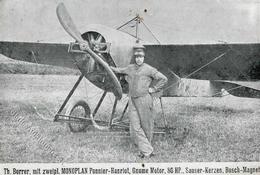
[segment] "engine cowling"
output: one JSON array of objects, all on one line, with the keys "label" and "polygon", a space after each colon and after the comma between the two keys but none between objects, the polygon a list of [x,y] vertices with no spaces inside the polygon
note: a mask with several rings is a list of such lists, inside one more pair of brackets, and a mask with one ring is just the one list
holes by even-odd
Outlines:
[{"label": "engine cowling", "polygon": [[[131,62],[133,53],[133,46],[136,42],[136,38],[128,34],[121,31],[101,25],[95,24],[94,25],[90,25],[85,28],[86,32],[82,34],[82,38],[88,42],[90,48],[100,56],[103,60],[107,62],[110,66],[123,67],[127,66]],[[104,90],[112,92],[114,91],[114,87],[110,80],[110,78],[104,70],[100,65],[94,62],[90,55],[81,56],[83,55],[74,57],[76,59],[76,63],[78,67],[88,80],[98,87]],[[128,93],[128,86],[123,75],[118,75],[118,78],[122,87],[124,93]]]},{"label": "engine cowling", "polygon": [[123,32],[103,25],[98,24],[94,24],[86,27],[85,31],[88,31],[84,33],[83,32],[82,37],[87,40],[88,40],[88,36],[86,36],[90,33],[94,33],[103,39],[105,39],[100,43],[110,43],[111,45],[110,44],[109,54],[113,60],[116,66],[121,67],[127,66],[130,62],[133,54],[133,46],[136,42],[136,38],[128,34]]}]

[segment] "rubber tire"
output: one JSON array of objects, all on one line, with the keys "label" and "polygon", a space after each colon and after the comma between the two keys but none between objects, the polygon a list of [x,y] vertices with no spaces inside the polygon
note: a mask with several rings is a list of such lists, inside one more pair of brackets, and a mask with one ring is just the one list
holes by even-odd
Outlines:
[{"label": "rubber tire", "polygon": [[[85,115],[83,116],[86,118],[90,116],[91,112],[89,105],[83,100],[79,100],[75,101],[69,104],[69,106],[67,108],[65,115],[71,115],[73,111],[76,107],[80,106],[84,108]],[[81,132],[85,131],[85,130],[88,126],[89,124],[85,122],[83,122],[78,125],[80,127],[74,127],[76,126],[70,123],[68,123],[68,126],[71,132]],[[91,124],[91,121],[90,122]]]}]

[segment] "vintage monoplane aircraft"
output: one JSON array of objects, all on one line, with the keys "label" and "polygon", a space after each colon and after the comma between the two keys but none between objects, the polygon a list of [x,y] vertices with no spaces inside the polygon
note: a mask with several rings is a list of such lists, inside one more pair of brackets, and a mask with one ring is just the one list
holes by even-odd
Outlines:
[{"label": "vintage monoplane aircraft", "polygon": [[[124,67],[132,62],[133,46],[137,41],[142,42],[146,49],[146,62],[159,70],[167,76],[169,81],[162,94],[160,94],[160,103],[162,97],[186,96],[188,97],[193,96],[214,97],[221,96],[224,91],[235,96],[255,98],[260,98],[260,87],[253,84],[259,83],[260,75],[260,43],[234,44],[226,44],[228,43],[216,44],[182,45],[166,45],[146,43],[140,40],[138,33],[138,24],[145,22],[139,15],[116,29],[111,28],[101,25],[92,25],[86,26],[86,31],[82,34],[78,31],[65,7],[61,2],[57,7],[57,15],[60,22],[63,27],[76,41],[69,44],[36,43],[16,42],[0,42],[0,53],[17,60],[66,67],[80,70],[81,74],[55,116],[54,121],[64,121],[69,122],[70,131],[82,131],[92,122],[98,129],[104,129],[113,128],[114,126],[125,127],[126,125],[122,120],[127,107],[124,108],[122,117],[114,118],[117,103],[121,98],[123,93],[128,93],[128,86],[123,75],[115,74],[109,66]],[[83,77],[87,78],[92,83],[105,91],[92,113],[87,103],[83,100],[78,101],[69,106],[65,114],[61,114],[64,108]],[[94,120],[95,115],[107,93],[111,92],[116,96],[110,121],[105,123],[101,121]],[[136,23],[136,35],[132,35],[120,30],[122,28],[132,22]],[[82,107],[84,112],[82,117],[77,116],[75,112],[77,107]],[[169,128],[164,117],[165,129]]]}]

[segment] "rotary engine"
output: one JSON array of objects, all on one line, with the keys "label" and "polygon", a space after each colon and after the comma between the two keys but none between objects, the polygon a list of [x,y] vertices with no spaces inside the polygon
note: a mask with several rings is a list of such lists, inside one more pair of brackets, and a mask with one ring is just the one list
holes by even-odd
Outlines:
[{"label": "rotary engine", "polygon": [[[132,58],[133,52],[133,46],[136,42],[136,38],[126,33],[101,25],[90,25],[84,30],[88,32],[86,32],[81,35],[86,42],[87,46],[106,62],[110,66],[120,67],[124,67],[130,64]],[[106,91],[114,92],[114,88],[113,83],[111,83],[110,77],[104,69],[99,63],[95,62],[91,55],[85,53],[81,51],[82,44],[74,43],[70,43],[69,51],[72,55],[76,62],[76,64],[85,77],[94,84],[98,87]],[[117,75],[118,78],[122,87],[124,93],[127,93],[128,87],[123,75]]]}]

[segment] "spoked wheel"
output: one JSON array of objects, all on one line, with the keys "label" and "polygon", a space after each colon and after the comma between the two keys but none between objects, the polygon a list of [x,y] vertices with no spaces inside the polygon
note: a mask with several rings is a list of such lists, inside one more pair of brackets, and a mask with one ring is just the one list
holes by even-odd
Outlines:
[{"label": "spoked wheel", "polygon": [[85,130],[88,126],[92,124],[90,117],[91,111],[87,103],[83,100],[79,100],[74,102],[69,105],[66,111],[66,114],[64,115],[68,115],[74,117],[90,119],[88,120],[74,118],[70,118],[70,122],[68,124],[69,127],[71,132],[81,132],[85,131]]}]

